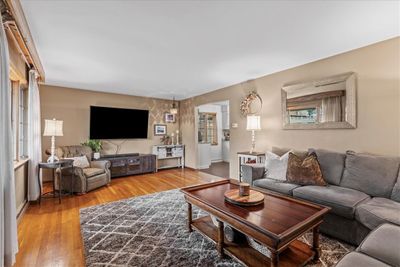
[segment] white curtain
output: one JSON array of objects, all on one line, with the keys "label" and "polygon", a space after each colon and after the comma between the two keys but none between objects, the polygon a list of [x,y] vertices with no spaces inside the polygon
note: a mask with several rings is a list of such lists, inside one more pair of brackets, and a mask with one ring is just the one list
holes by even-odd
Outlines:
[{"label": "white curtain", "polygon": [[335,97],[327,97],[322,99],[321,112],[321,122],[338,122],[342,121],[342,98],[339,96]]},{"label": "white curtain", "polygon": [[0,76],[0,206],[0,266],[11,267],[15,261],[15,255],[18,250],[16,212],[14,175],[13,152],[12,146],[13,140],[11,118],[11,86],[9,78],[9,56],[7,40],[2,22],[1,14],[0,16]]},{"label": "white curtain", "polygon": [[37,80],[37,75],[36,71],[32,70],[29,72],[28,105],[28,141],[27,150],[30,161],[28,175],[28,201],[34,201],[38,199],[40,192],[37,176],[38,163],[42,161],[41,140],[41,122],[40,105],[40,101],[39,90]]}]

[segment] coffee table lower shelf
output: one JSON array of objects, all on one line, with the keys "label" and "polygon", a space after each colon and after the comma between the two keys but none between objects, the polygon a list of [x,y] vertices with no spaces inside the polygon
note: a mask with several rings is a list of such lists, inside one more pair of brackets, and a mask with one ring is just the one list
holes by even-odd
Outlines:
[{"label": "coffee table lower shelf", "polygon": [[[232,257],[247,266],[270,266],[271,264],[270,258],[261,253],[252,247],[247,243],[238,244],[230,242],[225,239],[223,247],[224,253]],[[279,254],[279,266],[285,267],[288,266],[304,266],[313,259],[314,253],[309,245],[297,240],[295,240],[290,244],[288,248]],[[217,243],[218,235],[217,227],[214,225],[210,216],[206,216],[193,220],[191,226],[199,232],[209,238],[215,243]]]}]

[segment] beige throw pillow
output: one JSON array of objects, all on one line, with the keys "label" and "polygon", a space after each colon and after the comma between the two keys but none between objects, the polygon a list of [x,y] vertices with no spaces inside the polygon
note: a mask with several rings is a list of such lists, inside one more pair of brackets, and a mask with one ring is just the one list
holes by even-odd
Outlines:
[{"label": "beige throw pillow", "polygon": [[72,159],[73,161],[73,166],[76,167],[82,168],[86,168],[90,167],[90,164],[86,156],[78,156],[80,157],[65,158],[68,159]]}]

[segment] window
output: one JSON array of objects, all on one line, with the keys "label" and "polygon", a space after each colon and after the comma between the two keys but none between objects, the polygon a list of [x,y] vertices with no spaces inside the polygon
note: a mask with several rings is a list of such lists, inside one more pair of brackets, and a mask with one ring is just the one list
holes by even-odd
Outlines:
[{"label": "window", "polygon": [[200,143],[209,143],[212,145],[218,145],[217,122],[216,115],[218,114],[214,113],[200,112],[199,115],[199,133],[198,138]]},{"label": "window", "polygon": [[27,149],[27,145],[28,139],[27,141],[28,119],[28,90],[24,88],[21,88],[19,96],[19,149],[19,156],[23,158],[27,158],[28,153]]},{"label": "window", "polygon": [[297,109],[289,110],[289,119],[291,124],[296,123],[316,123],[318,120],[318,112],[317,107],[313,107],[311,108]]},{"label": "window", "polygon": [[12,124],[13,144],[14,160],[17,161],[22,158],[26,158],[27,154],[27,113],[28,97],[28,93],[27,89],[23,89],[18,81],[11,81],[11,87],[12,91],[11,96],[11,116]]},{"label": "window", "polygon": [[18,141],[17,143],[18,137],[18,111],[19,87],[19,82],[11,81],[11,118],[12,124],[13,144],[13,150],[14,160],[18,160],[19,159],[18,150]]}]

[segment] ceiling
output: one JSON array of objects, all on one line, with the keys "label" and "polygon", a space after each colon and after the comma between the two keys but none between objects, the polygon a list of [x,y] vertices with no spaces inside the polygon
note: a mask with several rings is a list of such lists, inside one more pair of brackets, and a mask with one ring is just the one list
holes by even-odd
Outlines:
[{"label": "ceiling", "polygon": [[152,97],[182,99],[201,94],[244,81],[320,59],[400,35],[399,24],[400,2],[396,1],[115,1],[73,1],[21,0],[22,5],[35,43],[46,73],[46,84],[100,91]]}]

